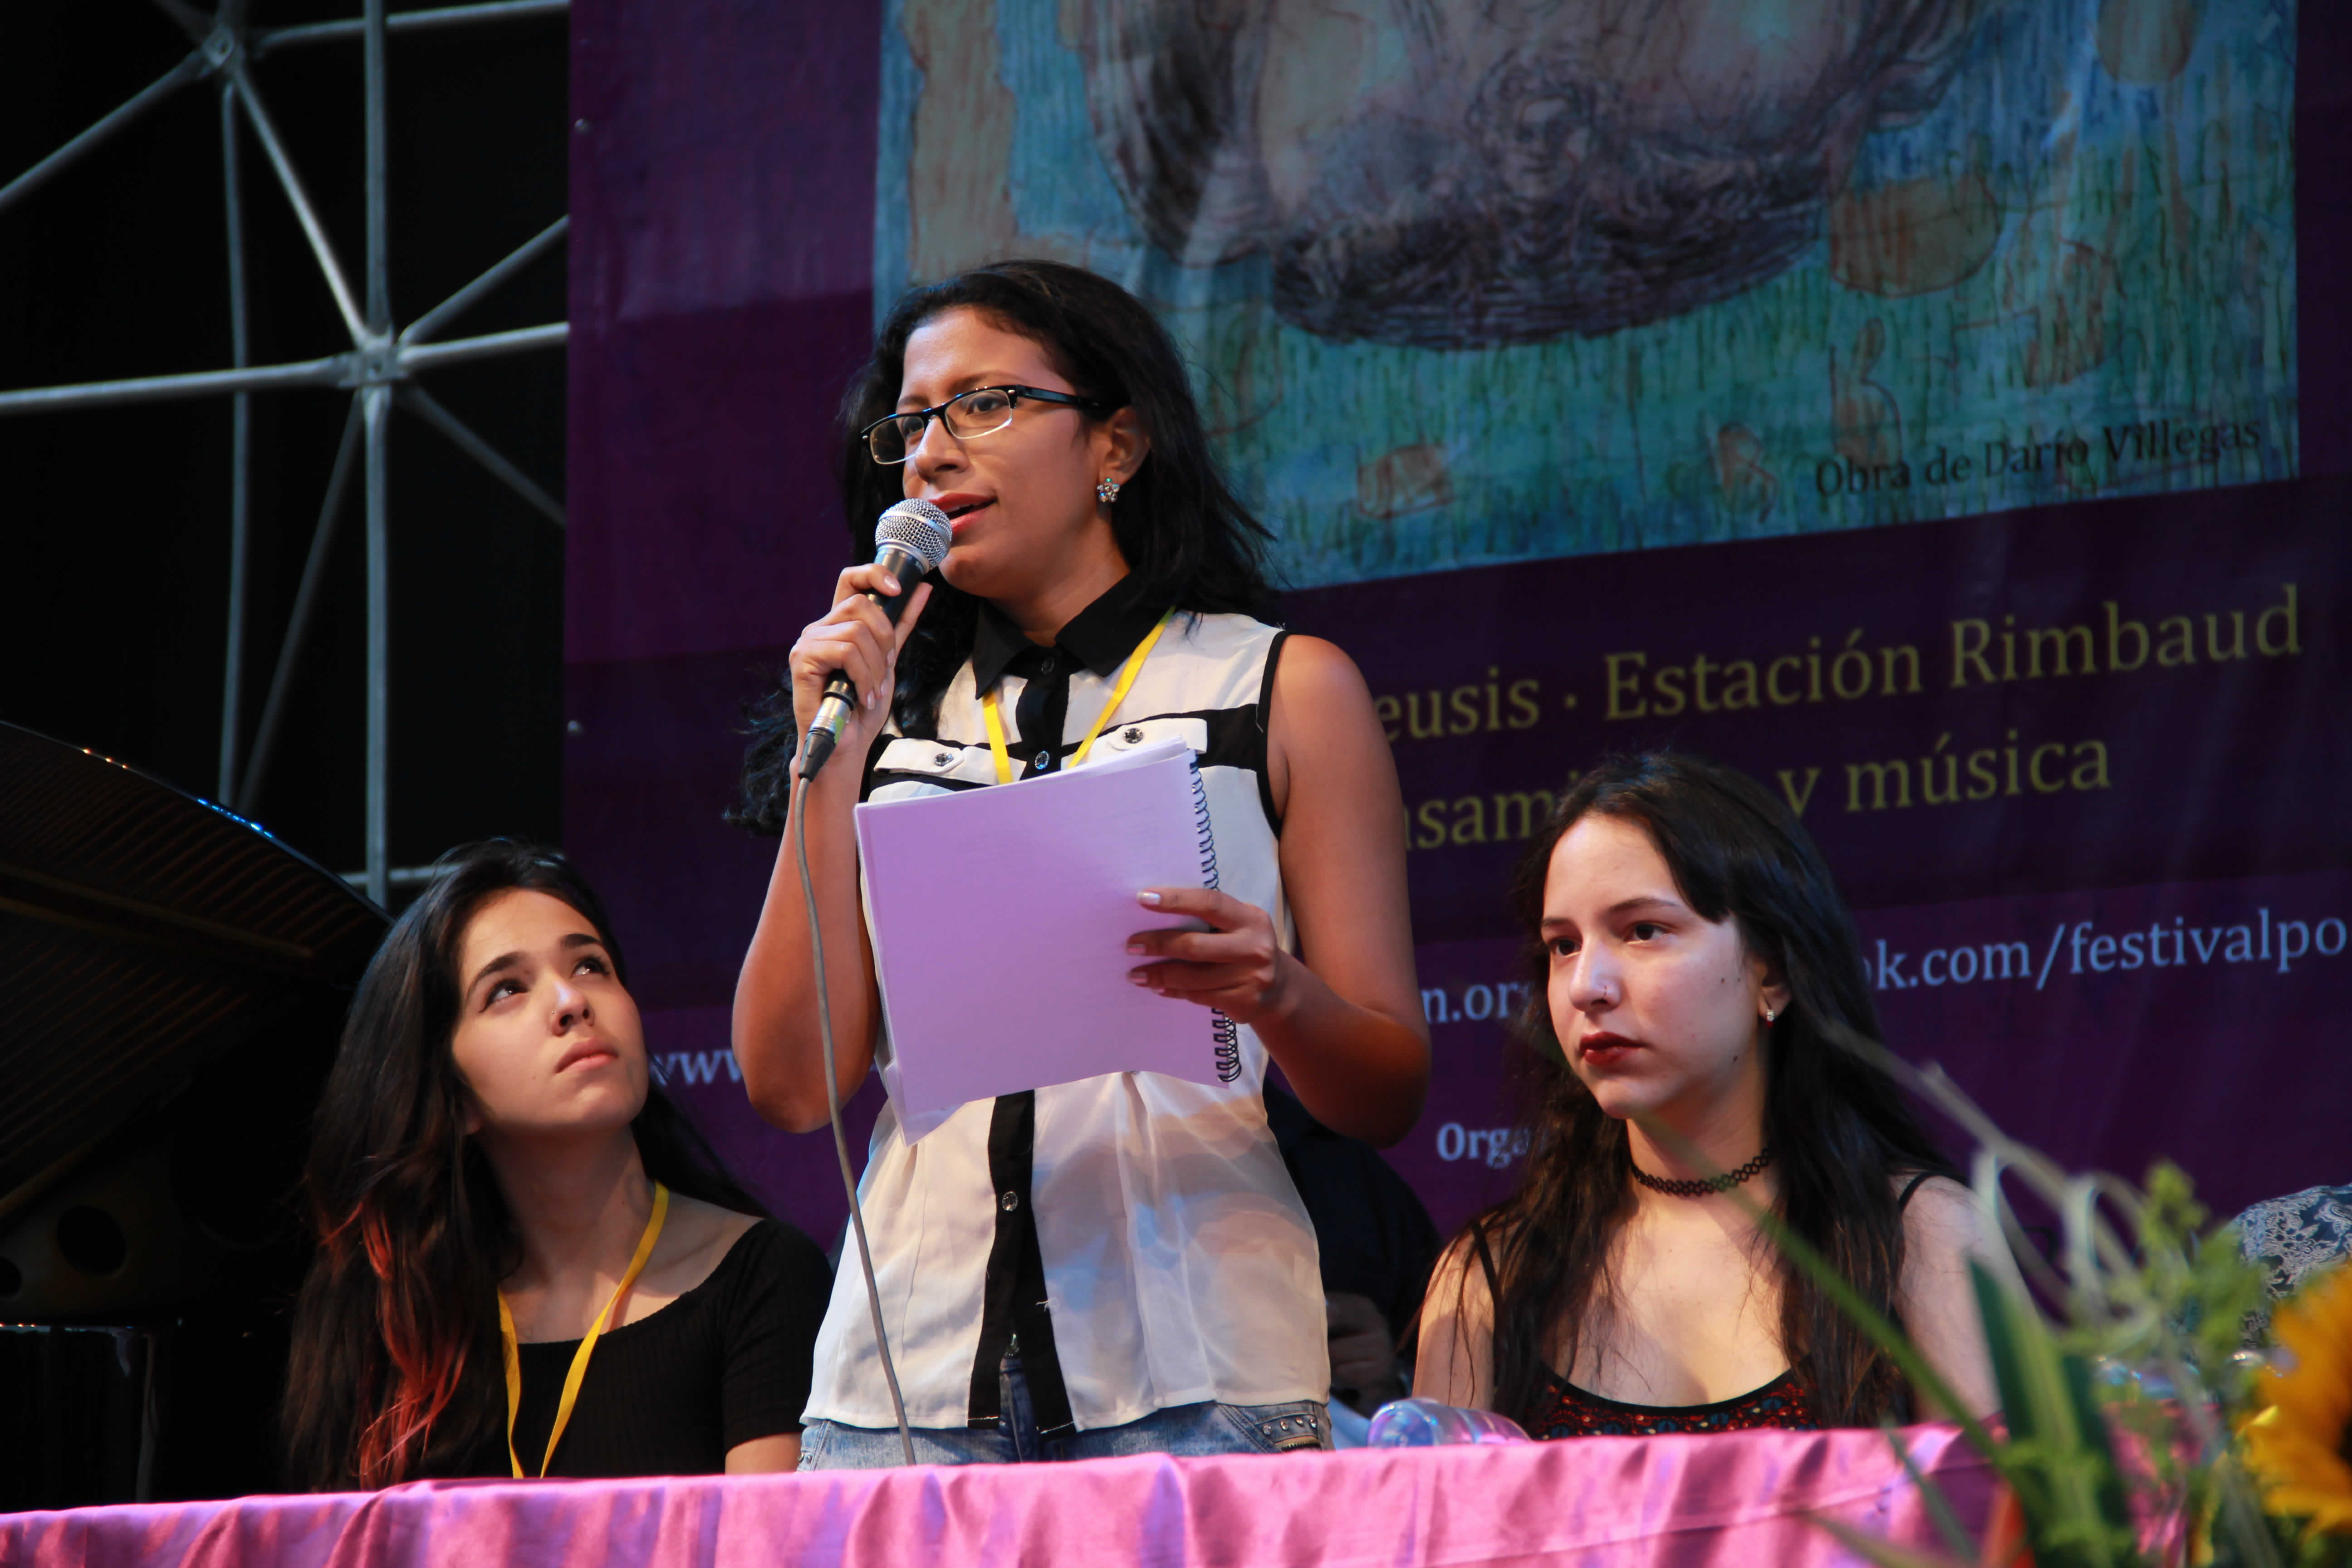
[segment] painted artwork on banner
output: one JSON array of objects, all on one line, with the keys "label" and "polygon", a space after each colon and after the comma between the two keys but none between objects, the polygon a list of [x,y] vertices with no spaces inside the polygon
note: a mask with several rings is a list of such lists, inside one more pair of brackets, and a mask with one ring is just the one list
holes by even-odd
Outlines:
[{"label": "painted artwork on banner", "polygon": [[1280,540],[1280,567],[1295,586],[1339,584],[1512,560],[1857,527],[2291,477],[2297,472],[2293,0],[1608,0],[1564,7],[1437,4],[1433,0],[889,0],[884,31],[875,258],[877,310],[908,284],[1010,254],[1061,257],[1119,279],[1159,305],[1190,353],[1221,452]]}]

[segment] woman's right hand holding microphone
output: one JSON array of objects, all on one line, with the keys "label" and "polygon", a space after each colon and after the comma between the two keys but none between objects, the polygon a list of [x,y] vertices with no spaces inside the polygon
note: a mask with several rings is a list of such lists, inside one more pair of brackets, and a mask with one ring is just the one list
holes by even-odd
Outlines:
[{"label": "woman's right hand holding microphone", "polygon": [[877,598],[895,598],[905,584],[877,564],[866,563],[845,569],[837,579],[835,604],[825,616],[805,626],[788,659],[797,732],[805,740],[833,675],[845,673],[856,688],[856,701],[835,750],[853,752],[861,758],[861,767],[845,770],[852,777],[862,770],[862,758],[891,712],[897,657],[918,622],[932,590],[929,583],[918,584],[895,626]]}]

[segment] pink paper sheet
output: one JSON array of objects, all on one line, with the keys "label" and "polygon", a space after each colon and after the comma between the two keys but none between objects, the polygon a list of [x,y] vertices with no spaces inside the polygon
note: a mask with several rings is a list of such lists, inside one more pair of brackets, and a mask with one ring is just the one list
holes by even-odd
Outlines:
[{"label": "pink paper sheet", "polygon": [[[0,1563],[12,1568],[418,1568],[426,1564],[562,1568],[761,1568],[838,1563],[862,1568],[1028,1563],[1085,1568],[1219,1568],[1263,1565],[1404,1568],[1552,1563],[1606,1568],[1846,1564],[1856,1562],[1806,1517],[1817,1511],[1915,1546],[1937,1543],[1919,1495],[1877,1431],[1577,1439],[1514,1447],[1175,1460],[1149,1457],[1068,1464],[624,1481],[420,1483],[380,1493],[95,1509],[0,1517]],[[1971,1531],[1981,1526],[1991,1496],[1992,1475],[1948,1426],[1906,1430],[1915,1460],[1943,1487]]]}]

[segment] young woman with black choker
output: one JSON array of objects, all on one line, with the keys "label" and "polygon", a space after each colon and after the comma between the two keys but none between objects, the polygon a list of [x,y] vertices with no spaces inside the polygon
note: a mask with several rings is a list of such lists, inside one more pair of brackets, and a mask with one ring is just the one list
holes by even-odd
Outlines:
[{"label": "young woman with black choker", "polygon": [[[1263,623],[1262,532],[1216,474],[1180,356],[1147,308],[1113,283],[1058,263],[1009,261],[915,291],[897,306],[845,403],[844,494],[861,522],[903,497],[933,500],[952,519],[953,544],[936,582],[916,588],[896,629],[865,595],[900,587],[866,565],[841,574],[832,611],[806,628],[790,657],[790,718],[754,748],[751,816],[782,828],[793,739],[811,721],[828,675],[845,670],[866,702],[804,798],[842,1093],[854,1091],[875,1060],[879,1009],[851,826],[855,804],[992,785],[1077,764],[1095,738],[1115,749],[1181,735],[1195,749],[1208,794],[1223,889],[1142,889],[1137,911],[1190,915],[1213,929],[1134,935],[1135,982],[1221,1012],[1237,1026],[1238,1076],[1216,1086],[1126,1073],[966,1105],[915,1146],[885,1106],[862,1185],[887,1331],[920,1461],[965,1462],[1126,1453],[1259,1451],[1328,1443],[1326,1323],[1313,1233],[1267,1127],[1260,1087],[1270,1058],[1324,1124],[1379,1143],[1396,1141],[1417,1116],[1429,1068],[1404,900],[1404,814],[1389,752],[1360,673],[1339,648]],[[812,1131],[828,1121],[809,931],[788,840],[738,984],[734,1041],[754,1105],[781,1127]],[[898,1463],[901,1448],[856,1268],[842,1268],[821,1343],[803,1468]]]},{"label": "young woman with black choker", "polygon": [[1980,1240],[1976,1209],[1888,1077],[1845,1042],[1876,1037],[1876,1022],[1854,928],[1817,850],[1779,798],[1743,774],[1684,755],[1654,753],[1604,764],[1572,784],[1524,864],[1514,896],[1529,943],[1529,998],[1518,1031],[1528,1049],[1528,1162],[1518,1194],[1475,1219],[1440,1262],[1423,1310],[1415,1394],[1507,1415],[1539,1437],[1865,1425],[1932,1414],[1887,1358],[1773,1247],[1729,1188],[1777,1216],[1902,1326],[1973,1415],[1996,1405],[1966,1266]]},{"label": "young woman with black choker", "polygon": [[319,1112],[306,1180],[320,1249],[298,1301],[283,1421],[289,1481],[312,1489],[367,1489],[425,1477],[624,1476],[782,1470],[795,1465],[814,1341],[831,1280],[824,1255],[802,1232],[763,1216],[651,1082],[643,1031],[601,903],[561,855],[499,840],[450,854],[429,889],[397,921],[361,983]]}]

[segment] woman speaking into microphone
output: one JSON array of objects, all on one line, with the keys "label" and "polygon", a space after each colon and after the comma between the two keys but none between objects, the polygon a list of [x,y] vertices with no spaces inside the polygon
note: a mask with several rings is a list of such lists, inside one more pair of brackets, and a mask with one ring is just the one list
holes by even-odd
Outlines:
[{"label": "woman speaking into microphone", "polygon": [[[856,803],[983,787],[1066,768],[1100,736],[1189,738],[1207,788],[1222,888],[1139,889],[1138,920],[1180,914],[1209,930],[1139,931],[1129,942],[1135,983],[1223,1013],[1239,1026],[1241,1072],[1217,1086],[1122,1073],[964,1105],[916,1147],[885,1105],[860,1186],[884,1316],[919,1462],[1267,1451],[1328,1445],[1325,1311],[1313,1231],[1266,1126],[1261,1088],[1270,1058],[1320,1121],[1380,1144],[1400,1140],[1419,1114],[1429,1066],[1406,910],[1404,814],[1391,756],[1360,672],[1337,647],[1264,624],[1263,531],[1218,476],[1176,346],[1143,304],[1108,280],[1060,263],[1013,260],[919,289],[898,302],[846,400],[843,482],[851,517],[918,498],[947,512],[954,541],[935,584],[904,585],[872,565],[842,573],[831,611],[805,629],[789,659],[794,732],[805,731],[836,671],[860,694],[835,757],[802,795],[841,1094],[852,1093],[871,1068],[880,1012],[851,817]],[[824,1126],[828,1107],[806,906],[787,839],[738,984],[733,1039],[752,1101],[772,1122],[799,1131]],[[802,1467],[848,1468],[899,1463],[902,1447],[857,1268],[843,1268],[820,1339]],[[752,812],[778,823],[792,775],[754,752]],[[914,589],[896,626],[872,598]],[[782,735],[763,753],[781,764],[793,747]]]}]

